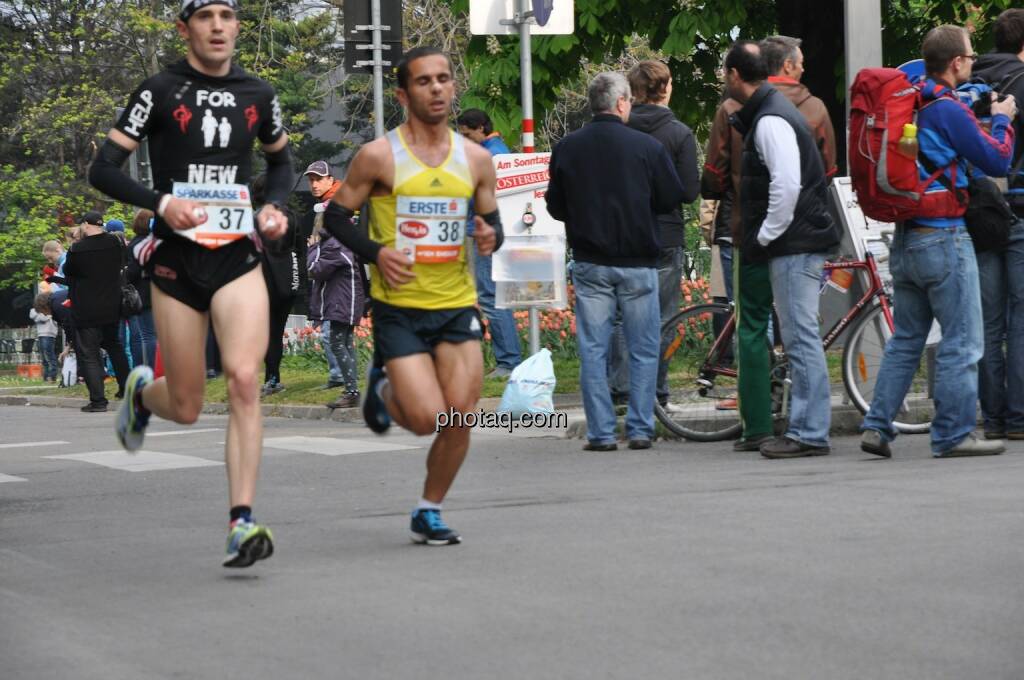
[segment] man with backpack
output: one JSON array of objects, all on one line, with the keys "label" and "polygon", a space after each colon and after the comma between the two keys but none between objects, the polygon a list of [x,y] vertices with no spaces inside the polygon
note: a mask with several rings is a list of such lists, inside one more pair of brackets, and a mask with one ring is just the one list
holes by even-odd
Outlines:
[{"label": "man with backpack", "polygon": [[[975,244],[981,287],[982,313],[984,321],[984,354],[979,364],[979,395],[986,438],[1024,439],[1024,218],[1024,183],[1020,168],[1024,165],[1024,145],[1020,144],[1019,120],[1016,128],[1018,144],[1014,154],[1014,166],[1008,178],[1005,197],[1017,218],[1010,228],[1007,243],[984,249]],[[974,73],[1003,94],[1012,95],[1016,101],[1024,100],[1024,9],[1009,9],[999,14],[994,27],[996,51],[979,57]]]},{"label": "man with backpack", "polygon": [[[916,163],[921,189],[912,218],[899,220],[891,249],[890,268],[893,274],[895,332],[886,347],[871,407],[862,425],[862,451],[890,458],[889,442],[896,436],[893,420],[901,406],[919,363],[933,320],[937,319],[944,333],[936,357],[934,388],[935,415],[930,433],[933,455],[938,458],[1000,454],[1004,449],[1002,441],[985,441],[974,436],[978,384],[977,363],[982,355],[982,317],[977,262],[963,216],[967,208],[968,162],[993,178],[1005,176],[1011,165],[1014,135],[1010,124],[1017,111],[1013,98],[992,102],[991,134],[982,129],[972,111],[955,97],[953,89],[969,80],[976,56],[966,29],[945,24],[929,31],[922,45],[927,77],[916,91],[897,86],[890,99],[905,97],[907,102],[918,102]],[[872,205],[876,195],[862,190],[865,174],[853,157],[865,154],[860,119],[851,114],[851,167],[864,213],[877,214]],[[861,73],[851,93],[851,112],[869,98],[860,88],[865,81]],[[900,140],[899,148],[904,154],[915,147]],[[876,117],[867,127],[885,125]],[[902,134],[915,133],[911,125]]]}]

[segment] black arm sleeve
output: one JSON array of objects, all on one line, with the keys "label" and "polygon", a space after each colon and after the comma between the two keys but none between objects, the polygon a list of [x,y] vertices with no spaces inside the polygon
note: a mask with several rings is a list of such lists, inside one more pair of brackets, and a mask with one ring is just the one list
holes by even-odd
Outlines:
[{"label": "black arm sleeve", "polygon": [[323,226],[331,235],[361,258],[365,263],[376,264],[377,256],[383,245],[372,240],[358,225],[353,223],[352,219],[355,213],[331,200],[324,214]]},{"label": "black arm sleeve", "polygon": [[294,182],[294,170],[291,158],[290,145],[286,144],[283,148],[275,152],[265,154],[268,165],[267,170],[266,192],[265,194],[266,202],[281,206],[286,204]]},{"label": "black arm sleeve", "polygon": [[97,152],[89,171],[89,181],[91,185],[108,196],[123,203],[133,205],[156,212],[160,198],[159,193],[134,180],[123,171],[122,166],[132,153],[107,138]]},{"label": "black arm sleeve", "polygon": [[504,234],[499,211],[497,209],[487,214],[481,215],[482,219],[494,229],[496,233],[496,239],[494,251],[496,251],[500,249],[504,241]]}]

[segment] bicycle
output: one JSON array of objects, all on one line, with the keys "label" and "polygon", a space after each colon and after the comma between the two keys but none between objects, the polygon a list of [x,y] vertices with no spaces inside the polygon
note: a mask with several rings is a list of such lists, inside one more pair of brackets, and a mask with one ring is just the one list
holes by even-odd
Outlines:
[{"label": "bicycle", "polygon": [[[666,428],[679,436],[696,441],[717,441],[739,437],[742,428],[736,408],[737,376],[733,338],[735,333],[735,317],[731,304],[707,303],[685,308],[662,326],[661,371],[667,372],[668,400],[655,403],[656,415]],[[879,273],[875,257],[869,250],[864,260],[841,260],[825,263],[824,271],[829,278],[837,270],[864,271],[868,276],[867,291],[821,340],[827,351],[846,330],[850,331],[842,354],[842,376],[846,395],[861,413],[867,413],[886,342],[893,332],[892,302]],[[894,426],[902,433],[922,433],[929,431],[933,410],[930,400],[931,389],[926,360],[922,360]],[[784,350],[771,347],[771,374],[772,411],[778,428],[784,426],[789,400],[788,365]]]}]

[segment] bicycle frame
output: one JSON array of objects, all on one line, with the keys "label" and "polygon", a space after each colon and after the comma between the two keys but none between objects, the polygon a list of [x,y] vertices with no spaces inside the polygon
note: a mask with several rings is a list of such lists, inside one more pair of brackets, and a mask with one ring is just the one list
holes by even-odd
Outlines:
[{"label": "bicycle frame", "polygon": [[[895,328],[889,297],[879,274],[875,257],[869,250],[863,260],[842,260],[824,263],[824,272],[829,273],[835,270],[858,270],[866,272],[868,276],[868,289],[864,294],[851,308],[829,331],[822,340],[825,350],[829,349],[836,340],[861,314],[876,297],[879,301],[890,332]],[[736,327],[736,315],[732,314],[713,344],[701,369],[702,376],[706,373],[730,377],[737,377],[737,370],[732,368],[719,367],[716,360],[724,349],[730,346]]]}]

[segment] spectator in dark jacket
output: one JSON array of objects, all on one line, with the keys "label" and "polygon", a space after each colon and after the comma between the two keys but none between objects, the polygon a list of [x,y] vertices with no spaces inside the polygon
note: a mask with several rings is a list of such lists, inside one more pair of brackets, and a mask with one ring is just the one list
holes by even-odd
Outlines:
[{"label": "spectator in dark jacket", "polygon": [[137,212],[132,222],[133,237],[128,244],[129,258],[127,268],[127,279],[138,290],[142,303],[142,309],[139,313],[128,318],[129,340],[133,364],[154,366],[156,347],[156,335],[152,309],[150,280],[135,254],[149,237],[154,214],[148,210],[142,209]]},{"label": "spectator in dark jacket", "polygon": [[337,399],[327,404],[329,408],[352,408],[359,404],[358,377],[358,363],[353,340],[353,328],[360,323],[365,302],[363,270],[362,263],[354,253],[325,231],[320,231],[317,240],[309,249],[307,255],[307,265],[311,286],[310,313],[315,317],[330,323],[330,350],[336,358],[344,385],[343,390]]},{"label": "spectator in dark jacket", "polygon": [[[1004,248],[997,248],[977,253],[984,327],[984,354],[979,364],[979,395],[986,437],[1006,437],[1013,440],[1024,440],[1024,175],[1019,167],[1024,164],[1024,139],[1019,116],[1015,124],[1014,172],[1009,175],[1006,196],[1018,219],[1011,228],[1009,241]],[[1005,94],[1012,95],[1018,103],[1024,101],[1024,9],[1009,9],[999,14],[994,29],[996,52],[980,56],[973,72]]]},{"label": "spectator in dark jacket", "polygon": [[82,219],[82,238],[72,246],[63,269],[70,285],[70,298],[76,334],[75,344],[79,367],[89,391],[90,403],[81,409],[86,412],[106,412],[108,402],[104,394],[103,382],[104,374],[101,349],[108,353],[116,373],[119,399],[122,394],[129,369],[127,358],[119,339],[121,273],[126,261],[124,245],[118,237],[104,231],[102,216],[97,212],[88,212]]},{"label": "spectator in dark jacket", "polygon": [[566,233],[575,258],[573,274],[577,305],[577,330],[581,359],[581,383],[587,420],[588,450],[615,450],[615,416],[605,373],[615,311],[622,312],[624,332],[630,347],[630,398],[625,429],[631,448],[649,448],[654,432],[654,404],[660,337],[657,266],[661,248],[661,228],[655,215],[677,210],[685,195],[668,152],[660,142],[625,125],[631,110],[630,83],[619,73],[600,73],[592,80],[587,93],[594,120],[561,140],[552,153],[546,202],[549,213],[566,224]]},{"label": "spectator in dark jacket", "polygon": [[[639,63],[630,70],[628,77],[634,100],[628,123],[629,127],[649,134],[663,144],[671,157],[683,187],[683,203],[692,203],[699,195],[699,174],[695,140],[690,128],[678,120],[668,106],[672,91],[672,75],[665,63],[648,59]],[[677,205],[672,211],[656,216],[660,226],[661,248],[657,266],[659,287],[660,320],[662,324],[679,311],[685,248],[685,231],[681,205]],[[628,353],[621,329],[621,319],[617,319],[616,330],[611,350],[612,360],[611,380],[613,394],[628,392]],[[656,397],[663,406],[667,405],[668,396],[667,377],[667,364],[662,362],[659,367]]]},{"label": "spectator in dark jacket", "polygon": [[[284,331],[300,288],[300,269],[299,262],[300,240],[300,226],[291,211],[284,207],[288,220],[288,228],[284,236],[278,239],[268,239],[260,233],[262,269],[268,292],[270,326],[268,347],[265,357],[265,383],[261,391],[262,397],[282,391],[284,387],[281,382],[280,367],[283,355],[283,341]],[[262,174],[253,181],[253,198],[255,206],[262,206],[264,202],[266,175]]]}]

